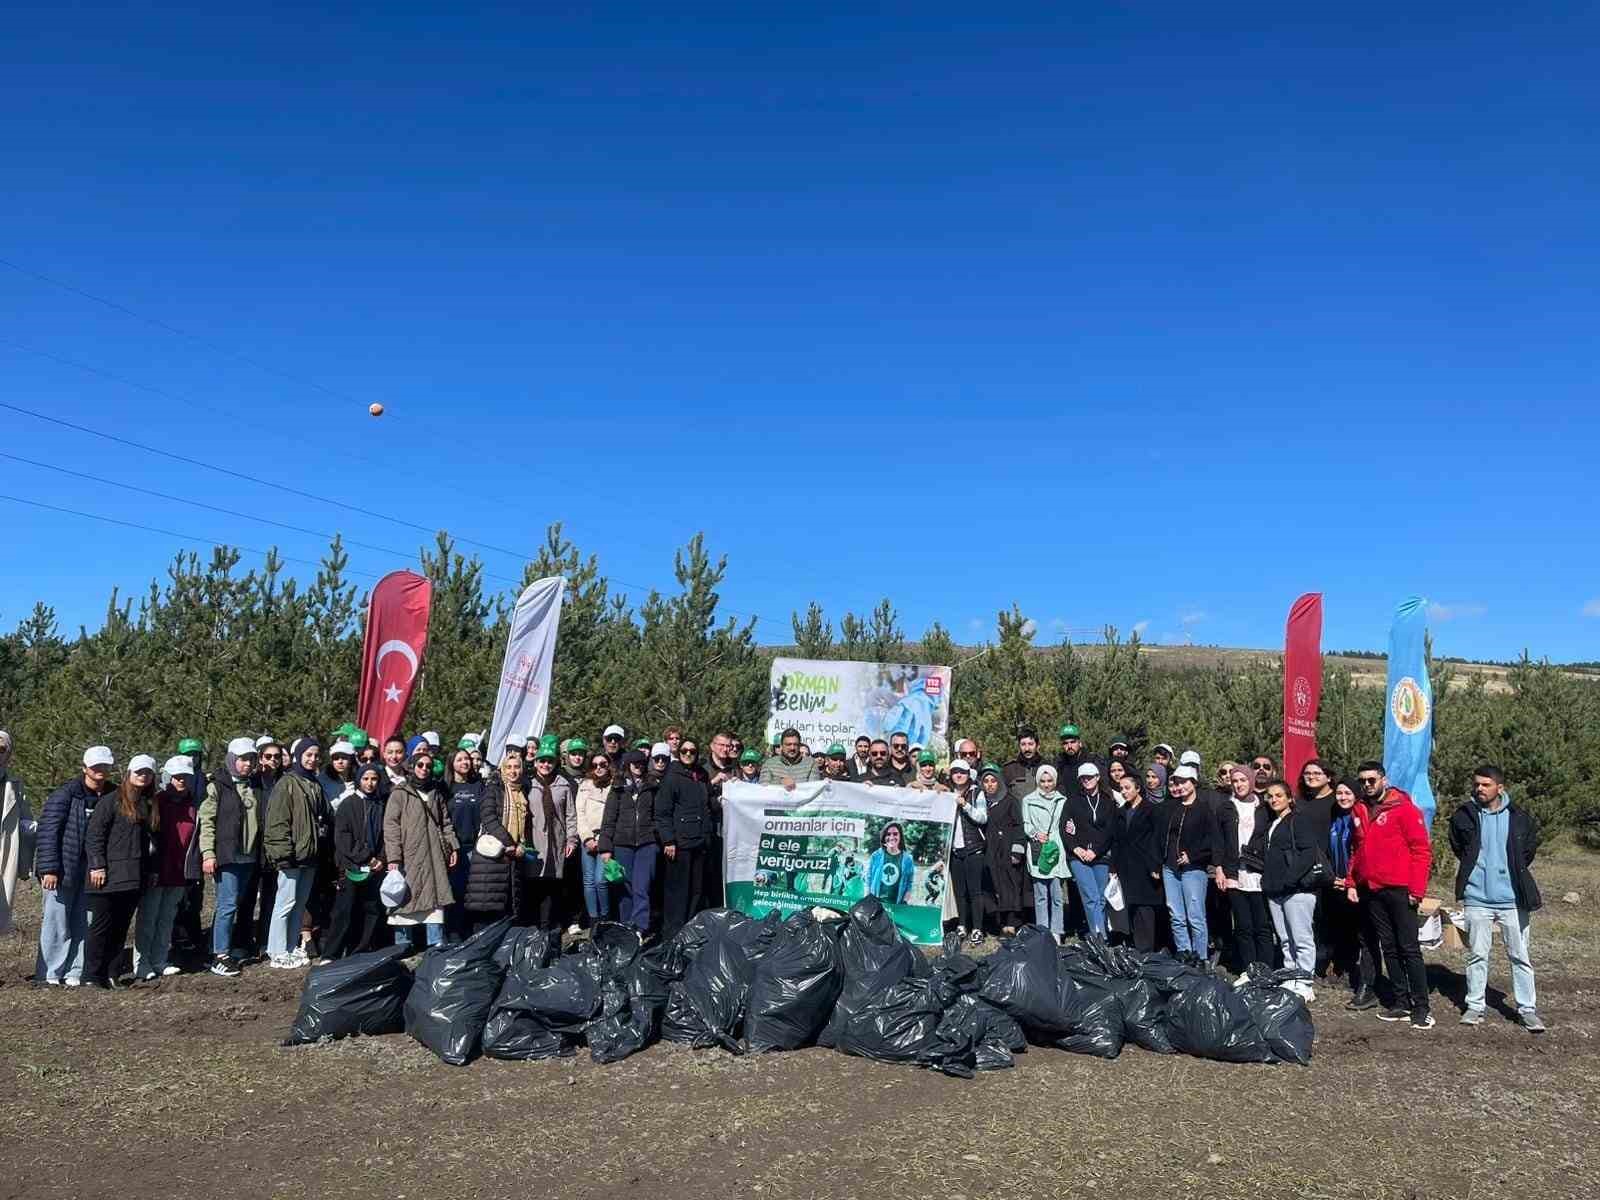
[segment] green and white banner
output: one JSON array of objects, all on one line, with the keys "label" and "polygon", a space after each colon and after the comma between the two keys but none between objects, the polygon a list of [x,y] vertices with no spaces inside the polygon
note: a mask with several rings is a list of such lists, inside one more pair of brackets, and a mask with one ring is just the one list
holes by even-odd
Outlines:
[{"label": "green and white banner", "polygon": [[953,794],[828,780],[798,785],[794,790],[739,782],[723,785],[726,905],[759,918],[774,910],[786,917],[802,908],[823,907],[844,911],[867,894],[879,897],[899,928],[918,944],[937,945],[942,941],[943,911],[955,806]]},{"label": "green and white banner", "polygon": [[951,668],[947,666],[776,658],[770,668],[768,741],[787,728],[796,728],[805,744],[816,747],[841,741],[849,750],[856,735],[888,739],[892,733],[905,733],[911,743],[933,750],[943,761],[948,755]]}]

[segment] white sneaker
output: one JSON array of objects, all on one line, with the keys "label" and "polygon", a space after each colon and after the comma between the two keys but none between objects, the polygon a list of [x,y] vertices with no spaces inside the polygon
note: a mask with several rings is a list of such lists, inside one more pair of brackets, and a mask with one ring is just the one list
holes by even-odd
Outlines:
[{"label": "white sneaker", "polygon": [[66,987],[72,988],[81,987],[81,979],[78,978],[68,977],[63,982]]},{"label": "white sneaker", "polygon": [[309,964],[310,960],[304,948],[298,948],[287,956],[289,961],[288,965],[293,968],[305,967]]},{"label": "white sneaker", "polygon": [[567,928],[565,935],[575,937],[582,933],[582,928],[580,924],[576,923],[572,923]]},{"label": "white sneaker", "polygon": [[293,969],[296,965],[293,955],[287,954],[277,955],[270,957],[268,966],[272,969]]},{"label": "white sneaker", "polygon": [[963,925],[958,925],[955,931],[956,937],[963,940],[967,937],[967,928]]},{"label": "white sneaker", "polygon": [[161,976],[171,976],[179,974],[182,970],[178,966],[170,964],[161,969]]},{"label": "white sneaker", "polygon": [[147,970],[142,973],[138,977],[141,982],[148,982],[156,980],[158,976],[154,970]]}]

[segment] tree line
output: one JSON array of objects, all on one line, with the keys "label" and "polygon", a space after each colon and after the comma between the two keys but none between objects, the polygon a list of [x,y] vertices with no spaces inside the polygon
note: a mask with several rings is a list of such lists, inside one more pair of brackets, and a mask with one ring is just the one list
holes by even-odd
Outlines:
[{"label": "tree line", "polygon": [[[758,645],[754,622],[719,613],[727,558],[712,558],[699,535],[674,554],[674,592],[652,592],[635,606],[613,591],[595,555],[582,555],[556,524],[523,574],[523,584],[557,573],[568,578],[552,684],[550,729],[592,736],[613,720],[648,737],[675,723],[701,735],[724,727],[759,745],[767,712],[770,658],[777,652],[811,658],[953,665],[952,725],[1001,759],[1012,752],[1017,729],[1034,727],[1051,747],[1059,723],[1072,719],[1094,747],[1125,736],[1145,753],[1159,740],[1201,751],[1206,763],[1281,748],[1282,665],[1266,656],[1242,666],[1155,668],[1138,641],[1109,627],[1098,645],[1036,645],[1036,627],[1015,606],[997,613],[994,635],[980,647],[960,647],[938,621],[916,639],[907,635],[889,598],[868,614],[843,613],[834,622],[816,602],[792,616],[793,646]],[[208,559],[181,553],[139,598],[111,595],[101,628],[66,637],[43,600],[0,643],[0,723],[16,740],[16,770],[37,789],[70,777],[86,744],[107,743],[120,755],[170,752],[181,737],[202,737],[213,752],[240,731],[288,736],[330,730],[355,714],[366,596],[349,577],[348,556],[336,537],[308,585],[287,576],[276,553],[255,569],[241,570],[238,550],[216,546]],[[1600,820],[1600,684],[1523,656],[1496,687],[1456,662],[1429,661],[1436,702],[1433,780],[1443,816],[1467,790],[1471,769],[1485,760],[1504,766],[1512,789],[1548,829],[1594,829]],[[405,725],[438,730],[448,739],[485,726],[492,714],[514,593],[486,586],[482,564],[443,534],[420,552],[417,570],[434,584],[428,648]],[[1384,692],[1355,682],[1348,666],[1325,666],[1318,745],[1338,770],[1382,755]]]}]

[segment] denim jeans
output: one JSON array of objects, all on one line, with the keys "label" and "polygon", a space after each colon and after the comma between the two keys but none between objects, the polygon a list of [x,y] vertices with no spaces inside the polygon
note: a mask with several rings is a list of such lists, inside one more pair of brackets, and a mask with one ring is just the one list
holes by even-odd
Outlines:
[{"label": "denim jeans", "polygon": [[1482,1010],[1485,1006],[1488,966],[1495,926],[1499,928],[1511,969],[1514,997],[1519,1013],[1534,1011],[1536,1006],[1535,977],[1530,955],[1530,912],[1516,909],[1495,909],[1467,906],[1464,911],[1468,926],[1466,973],[1467,985],[1466,1004],[1469,1010]]},{"label": "denim jeans", "polygon": [[136,978],[152,972],[158,975],[168,965],[173,927],[186,890],[183,886],[162,887],[158,886],[147,890],[140,901],[135,924],[134,974]]},{"label": "denim jeans", "polygon": [[1109,880],[1110,868],[1109,863],[1098,860],[1092,863],[1084,863],[1074,856],[1069,859],[1069,866],[1073,880],[1078,890],[1090,933],[1094,935],[1104,936],[1107,931],[1105,892]]},{"label": "denim jeans", "polygon": [[1035,879],[1033,883],[1035,918],[1037,924],[1047,927],[1059,943],[1064,929],[1064,916],[1062,900],[1062,882],[1060,878]]},{"label": "denim jeans", "polygon": [[637,847],[614,847],[613,855],[627,871],[626,889],[619,906],[619,921],[647,934],[652,926],[651,893],[655,870],[659,856],[659,846],[653,843]]},{"label": "denim jeans", "polygon": [[59,887],[45,892],[40,935],[40,945],[35,968],[35,980],[42,981],[82,980],[88,923],[86,894],[82,887],[67,892]]},{"label": "denim jeans", "polygon": [[401,926],[392,926],[398,944],[400,939],[405,938],[414,950],[444,945],[446,936],[446,926],[442,923],[424,923],[419,925]]},{"label": "denim jeans", "polygon": [[583,895],[586,909],[591,920],[610,919],[612,910],[610,887],[603,875],[604,864],[597,853],[592,853],[580,846],[578,855],[581,865]]},{"label": "denim jeans", "polygon": [[317,869],[313,866],[280,869],[277,878],[277,887],[268,940],[268,955],[275,958],[287,955],[298,948],[302,919],[315,879]]},{"label": "denim jeans", "polygon": [[248,890],[256,869],[252,863],[218,865],[215,874],[216,899],[213,923],[213,955],[218,958],[229,956],[231,952],[232,936],[240,899]]},{"label": "denim jeans", "polygon": [[1206,957],[1209,951],[1206,906],[1209,879],[1206,871],[1200,868],[1184,869],[1181,874],[1163,866],[1162,876],[1175,948],[1179,954],[1192,953],[1202,958]]},{"label": "denim jeans", "polygon": [[1315,971],[1316,949],[1314,929],[1317,895],[1312,892],[1295,892],[1267,898],[1274,926],[1282,947],[1283,964],[1285,968],[1297,968],[1309,975]]}]

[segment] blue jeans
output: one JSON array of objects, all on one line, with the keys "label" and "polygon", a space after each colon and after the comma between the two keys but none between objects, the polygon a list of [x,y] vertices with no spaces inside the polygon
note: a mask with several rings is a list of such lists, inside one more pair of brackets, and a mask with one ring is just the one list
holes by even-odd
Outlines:
[{"label": "blue jeans", "polygon": [[278,873],[276,896],[269,929],[268,955],[275,958],[287,955],[299,948],[302,918],[315,881],[316,870],[314,866],[281,868]]},{"label": "blue jeans", "polygon": [[1057,941],[1061,940],[1064,928],[1062,885],[1061,879],[1052,877],[1047,879],[1033,878],[1033,889],[1036,923],[1049,929]]},{"label": "blue jeans", "polygon": [[1511,970],[1514,997],[1519,1013],[1535,1012],[1536,1000],[1535,977],[1530,955],[1530,914],[1527,910],[1486,908],[1466,905],[1464,909],[1468,930],[1466,965],[1467,994],[1466,1005],[1469,1010],[1480,1011],[1484,1010],[1490,957],[1494,930],[1498,926]]},{"label": "blue jeans", "polygon": [[146,890],[140,901],[135,924],[134,974],[137,978],[150,973],[159,974],[168,964],[173,927],[186,890],[183,886],[156,886]]},{"label": "blue jeans", "polygon": [[1105,893],[1109,880],[1110,868],[1109,863],[1098,860],[1092,863],[1084,863],[1074,856],[1069,859],[1069,868],[1084,908],[1090,933],[1103,936],[1107,933]]},{"label": "blue jeans", "polygon": [[591,920],[609,919],[612,911],[610,885],[605,881],[603,873],[604,864],[597,853],[592,853],[580,847],[578,854],[581,864],[583,893],[586,909]]},{"label": "blue jeans", "polygon": [[1162,876],[1175,947],[1179,954],[1191,952],[1204,959],[1208,953],[1208,935],[1206,913],[1208,878],[1207,872],[1199,868],[1185,869],[1180,874],[1167,867],[1163,867]]},{"label": "blue jeans", "polygon": [[247,891],[257,869],[252,863],[218,865],[215,874],[216,898],[213,925],[213,953],[216,958],[228,957],[231,952],[232,935],[241,895]]},{"label": "blue jeans", "polygon": [[651,890],[660,847],[653,843],[642,847],[614,847],[613,855],[623,866],[627,872],[626,890],[620,900],[618,917],[622,923],[630,925],[641,933],[648,933],[652,926]]},{"label": "blue jeans", "polygon": [[40,935],[40,945],[35,970],[35,980],[42,981],[82,980],[88,922],[86,895],[82,887],[67,892],[58,885],[56,889],[45,892]]}]

